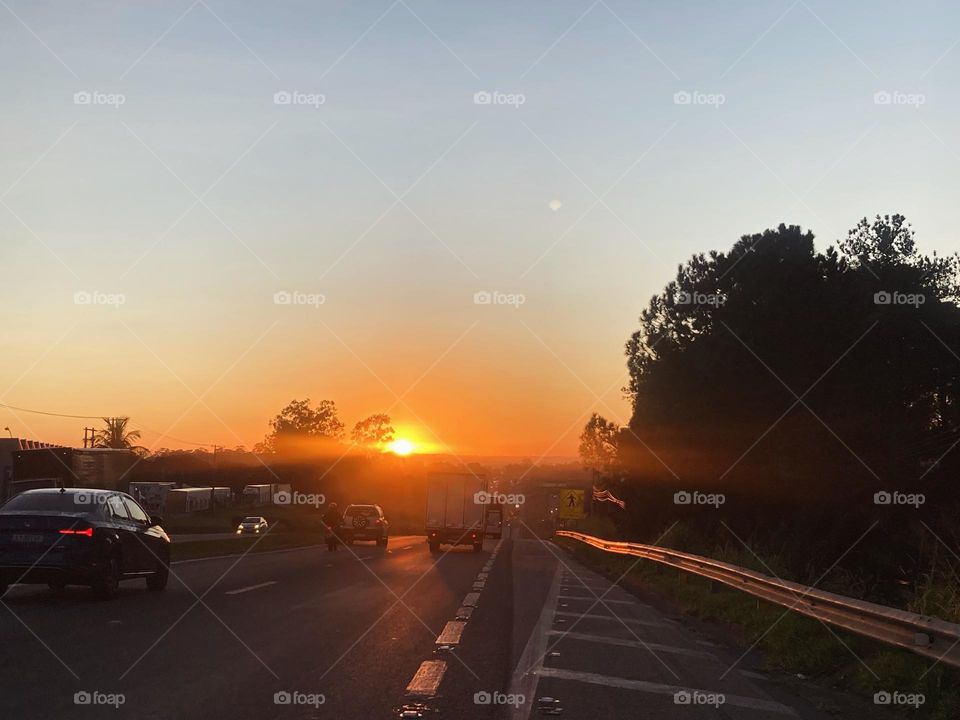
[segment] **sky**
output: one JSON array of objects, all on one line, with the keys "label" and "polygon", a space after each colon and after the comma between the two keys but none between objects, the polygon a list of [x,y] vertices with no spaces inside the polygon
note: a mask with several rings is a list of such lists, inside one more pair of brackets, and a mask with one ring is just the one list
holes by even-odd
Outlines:
[{"label": "sky", "polygon": [[[149,447],[251,446],[263,437],[270,418],[293,398],[334,399],[347,426],[372,413],[388,412],[400,434],[433,451],[537,457],[576,454],[578,433],[593,410],[624,423],[629,417],[623,347],[644,307],[693,253],[727,249],[742,235],[793,222],[816,233],[818,250],[838,241],[860,217],[900,211],[912,221],[922,252],[953,253],[960,136],[960,8],[949,2],[706,1],[666,3],[628,0],[263,2],[199,0],[65,2],[4,0],[0,2],[0,301],[3,305],[0,403],[53,413],[131,417]],[[0,421],[16,436],[75,446],[87,421],[0,409]]]}]

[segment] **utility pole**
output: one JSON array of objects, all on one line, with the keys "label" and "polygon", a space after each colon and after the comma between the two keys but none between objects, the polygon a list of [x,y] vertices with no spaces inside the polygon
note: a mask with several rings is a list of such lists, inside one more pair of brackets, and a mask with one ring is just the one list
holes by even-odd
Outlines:
[{"label": "utility pole", "polygon": [[88,439],[89,441],[89,447],[94,448],[95,428],[85,427],[84,430],[84,437],[83,446],[85,449],[88,448]]}]

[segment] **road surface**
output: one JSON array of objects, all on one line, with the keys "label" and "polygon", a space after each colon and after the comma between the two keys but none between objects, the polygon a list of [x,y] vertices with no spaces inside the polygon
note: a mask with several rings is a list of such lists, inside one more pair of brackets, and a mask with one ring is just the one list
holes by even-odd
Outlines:
[{"label": "road surface", "polygon": [[[795,692],[752,670],[736,651],[723,649],[584,568],[554,544],[533,539],[488,540],[481,554],[467,547],[431,556],[422,536],[392,537],[387,551],[365,543],[331,553],[319,547],[177,563],[165,593],[148,592],[141,581],[126,583],[115,601],[97,601],[87,589],[71,588],[62,596],[37,586],[15,586],[3,597],[0,626],[4,660],[0,718],[242,719],[396,718],[404,705],[418,706],[427,718],[540,718],[557,709],[564,720],[619,718],[824,719],[810,693]],[[881,717],[865,704],[859,717]]]}]

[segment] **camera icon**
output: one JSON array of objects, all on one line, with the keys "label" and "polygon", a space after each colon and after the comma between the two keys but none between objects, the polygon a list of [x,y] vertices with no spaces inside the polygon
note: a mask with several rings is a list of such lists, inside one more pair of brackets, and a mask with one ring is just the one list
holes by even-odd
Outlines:
[{"label": "camera icon", "polygon": [[474,494],[474,500],[475,504],[483,505],[490,504],[491,496],[489,492],[480,490]]},{"label": "camera icon", "polygon": [[87,91],[79,91],[73,94],[73,100],[74,104],[79,105],[88,105],[92,103],[92,94]]},{"label": "camera icon", "polygon": [[492,102],[492,96],[490,92],[484,91],[479,91],[473,94],[473,100],[474,104],[479,105],[490,105]]},{"label": "camera icon", "polygon": [[890,492],[884,491],[879,491],[874,494],[874,503],[877,505],[890,505],[892,502],[892,496]]},{"label": "camera icon", "polygon": [[92,304],[93,298],[91,293],[86,291],[79,291],[73,294],[73,298],[74,304],[79,305],[88,305]]},{"label": "camera icon", "polygon": [[691,494],[687,491],[679,491],[674,494],[673,498],[674,504],[681,505],[687,505],[691,504],[692,500]]},{"label": "camera icon", "polygon": [[92,700],[92,694],[86,691],[79,691],[74,693],[73,700],[76,705],[87,705],[91,704]]},{"label": "camera icon", "polygon": [[279,305],[291,305],[293,300],[292,293],[285,291],[280,291],[275,293],[273,297],[274,304]]},{"label": "camera icon", "polygon": [[292,502],[292,493],[287,491],[281,491],[273,494],[273,503],[279,505],[290,505]]},{"label": "camera icon", "polygon": [[480,691],[474,694],[474,703],[478,705],[488,705],[492,703],[492,696],[489,692],[485,691]]},{"label": "camera icon", "polygon": [[887,91],[879,91],[875,92],[873,96],[874,104],[879,105],[890,105],[892,102],[892,94]]},{"label": "camera icon", "polygon": [[675,693],[673,697],[675,704],[680,705],[690,705],[692,701],[692,696],[690,692],[685,690],[682,690]]},{"label": "camera icon", "polygon": [[78,505],[88,505],[92,503],[92,496],[88,493],[83,492],[77,493],[74,497],[74,503]]},{"label": "camera icon", "polygon": [[290,705],[292,702],[292,695],[287,691],[279,691],[274,694],[274,703],[277,705]]},{"label": "camera icon", "polygon": [[473,295],[474,304],[481,305],[488,305],[492,303],[492,294],[488,291],[478,291]]},{"label": "camera icon", "polygon": [[892,696],[890,692],[884,691],[880,691],[874,694],[873,699],[874,703],[878,705],[888,705],[892,704]]},{"label": "camera icon", "polygon": [[673,100],[674,104],[679,105],[687,105],[691,104],[692,100],[692,94],[687,91],[679,91],[673,94]]},{"label": "camera icon", "polygon": [[675,302],[679,305],[688,305],[693,302],[693,298],[691,294],[685,291],[680,291],[682,292],[677,293]]},{"label": "camera icon", "polygon": [[279,91],[273,94],[273,101],[275,105],[290,105],[292,101],[292,96],[290,92],[286,91]]},{"label": "camera icon", "polygon": [[892,303],[892,296],[890,292],[884,291],[880,291],[874,294],[874,303],[878,305],[888,305]]}]

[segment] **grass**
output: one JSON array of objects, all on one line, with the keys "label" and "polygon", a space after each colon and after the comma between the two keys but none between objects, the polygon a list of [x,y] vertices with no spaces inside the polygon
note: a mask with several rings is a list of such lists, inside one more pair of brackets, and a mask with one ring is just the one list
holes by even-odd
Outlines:
[{"label": "grass", "polygon": [[203,540],[172,543],[171,548],[171,560],[174,561],[226,555],[239,555],[248,551],[252,554],[276,550],[323,544],[325,538],[320,531],[284,531],[271,532],[262,537],[244,536],[233,539]]},{"label": "grass", "polygon": [[819,622],[731,589],[717,590],[706,580],[643,559],[630,570],[637,558],[612,555],[567,538],[557,538],[555,542],[570,550],[584,563],[615,579],[626,573],[624,585],[638,587],[673,604],[685,615],[722,624],[744,650],[755,644],[767,669],[808,676],[823,684],[872,698],[873,693],[883,690],[924,694],[926,701],[914,715],[932,720],[954,720],[960,716],[960,671],[939,665],[932,668],[932,660],[835,629],[831,632]]}]

